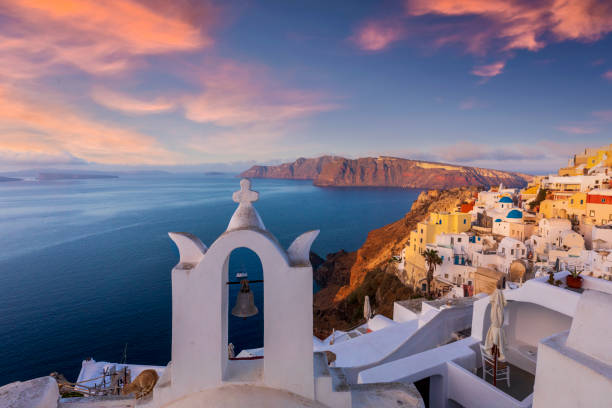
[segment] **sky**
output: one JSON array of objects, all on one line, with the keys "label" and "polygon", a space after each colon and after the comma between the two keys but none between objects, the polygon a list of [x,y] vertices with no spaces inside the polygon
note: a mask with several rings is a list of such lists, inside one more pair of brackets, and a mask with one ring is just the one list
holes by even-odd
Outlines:
[{"label": "sky", "polygon": [[358,157],[383,155],[536,173],[554,171],[581,149],[612,143],[612,0],[492,0],[266,1],[0,0],[0,170],[46,167],[85,169],[200,169],[241,170],[255,163],[275,163],[325,154]]}]

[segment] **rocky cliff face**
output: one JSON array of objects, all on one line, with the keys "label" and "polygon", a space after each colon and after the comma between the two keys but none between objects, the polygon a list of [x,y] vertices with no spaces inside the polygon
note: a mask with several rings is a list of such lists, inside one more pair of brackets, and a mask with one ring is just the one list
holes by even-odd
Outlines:
[{"label": "rocky cliff face", "polygon": [[508,187],[524,187],[532,176],[520,173],[461,166],[388,157],[350,159],[334,156],[324,156],[314,159],[307,159],[301,158],[292,163],[287,163],[276,166],[254,166],[240,175],[244,177],[259,178],[312,179],[315,185],[323,187],[342,187],[346,186],[371,187],[393,187],[443,189],[464,186],[477,186],[488,187],[502,183]]},{"label": "rocky cliff face", "polygon": [[432,190],[428,192],[422,192],[412,206],[411,211],[400,220],[370,232],[363,246],[355,252],[348,253],[344,251],[328,255],[326,261],[315,271],[315,278],[322,288],[314,297],[314,334],[322,338],[330,334],[333,328],[342,330],[353,326],[358,323],[362,315],[364,295],[368,295],[376,311],[392,319],[393,301],[407,299],[420,294],[409,285],[404,284],[417,277],[404,277],[397,269],[396,264],[391,261],[392,255],[399,255],[408,242],[410,233],[415,228],[417,223],[425,219],[431,211],[452,211],[463,202],[472,200],[477,189],[471,186],[442,191]]},{"label": "rocky cliff face", "polygon": [[330,156],[324,156],[312,159],[300,158],[291,163],[284,163],[280,165],[272,166],[260,166],[256,165],[241,174],[240,177],[259,178],[274,178],[285,179],[314,180],[320,173],[325,165],[334,161],[336,157]]}]

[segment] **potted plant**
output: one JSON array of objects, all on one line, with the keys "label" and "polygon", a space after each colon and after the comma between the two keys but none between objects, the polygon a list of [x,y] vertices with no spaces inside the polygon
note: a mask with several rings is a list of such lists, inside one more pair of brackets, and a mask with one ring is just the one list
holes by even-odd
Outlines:
[{"label": "potted plant", "polygon": [[582,271],[578,271],[575,269],[572,271],[570,271],[570,276],[569,274],[566,278],[566,282],[567,286],[571,288],[580,289],[582,285],[583,278],[579,275],[583,272]]}]

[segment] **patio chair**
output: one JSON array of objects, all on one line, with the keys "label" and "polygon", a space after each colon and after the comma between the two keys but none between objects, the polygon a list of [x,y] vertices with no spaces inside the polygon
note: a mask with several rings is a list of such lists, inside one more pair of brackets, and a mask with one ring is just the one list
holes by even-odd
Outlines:
[{"label": "patio chair", "polygon": [[510,368],[508,363],[504,361],[497,360],[497,367],[495,367],[495,362],[494,357],[490,355],[488,351],[485,348],[483,344],[480,344],[481,355],[482,363],[482,377],[486,382],[486,374],[493,378],[496,371],[496,378],[499,382],[501,380],[505,380],[509,389],[510,387]]}]

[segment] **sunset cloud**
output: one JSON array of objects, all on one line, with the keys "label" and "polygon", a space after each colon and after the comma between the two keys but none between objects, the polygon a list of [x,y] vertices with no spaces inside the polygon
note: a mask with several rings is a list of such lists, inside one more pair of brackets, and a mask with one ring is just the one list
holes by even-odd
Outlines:
[{"label": "sunset cloud", "polygon": [[138,163],[143,164],[171,164],[177,161],[176,155],[163,148],[153,137],[134,131],[121,128],[90,119],[69,109],[61,108],[57,104],[49,105],[32,101],[20,96],[14,89],[0,86],[0,151],[4,155],[12,155],[16,157],[31,154],[54,156],[70,155],[86,161],[110,164]]},{"label": "sunset cloud", "polygon": [[393,43],[401,39],[404,35],[404,30],[401,24],[396,21],[388,20],[373,20],[365,23],[359,28],[352,38],[353,42],[361,49],[367,51],[380,51],[386,49]]},{"label": "sunset cloud", "polygon": [[[394,17],[393,24],[388,24],[385,19],[368,20],[357,29],[352,38],[361,49],[369,51],[379,51],[387,49],[390,44],[405,38],[416,39],[421,44],[425,43],[437,48],[454,45],[460,47],[468,53],[481,56],[492,54],[498,55],[506,60],[514,56],[513,51],[518,50],[538,51],[551,43],[572,40],[593,43],[612,31],[612,3],[605,0],[536,0],[532,1],[518,0],[404,0],[404,19]],[[501,74],[505,63],[500,61],[492,64],[475,67],[472,74],[484,77],[491,77]],[[405,34],[410,29],[410,36]]]},{"label": "sunset cloud", "polygon": [[477,98],[470,97],[463,100],[459,103],[459,109],[462,110],[470,110],[482,107],[484,106],[484,104],[476,99]]},{"label": "sunset cloud", "polygon": [[113,110],[120,111],[129,114],[152,114],[170,111],[175,107],[175,103],[168,100],[168,98],[158,97],[148,100],[144,100],[132,97],[132,96],[99,87],[92,89],[92,99],[99,104]]},{"label": "sunset cloud", "polygon": [[566,126],[561,126],[557,127],[557,129],[566,133],[575,134],[590,134],[597,133],[598,131],[599,130],[593,127],[576,125],[564,125]]},{"label": "sunset cloud", "polygon": [[612,122],[612,110],[603,110],[601,111],[596,111],[592,113],[593,116],[599,119]]},{"label": "sunset cloud", "polygon": [[258,123],[276,123],[335,109],[337,104],[322,101],[324,97],[314,92],[282,87],[275,81],[270,80],[264,69],[225,60],[218,63],[213,67],[205,67],[198,75],[203,91],[197,94],[185,96],[180,100],[187,118],[195,122],[212,123],[221,126],[240,126]]},{"label": "sunset cloud", "polygon": [[472,74],[483,77],[493,77],[502,73],[506,63],[502,61],[497,62],[492,63],[494,64],[482,65],[477,66],[472,70]]},{"label": "sunset cloud", "polygon": [[405,0],[407,15],[416,17],[430,15],[467,18],[473,21],[468,30],[458,21],[454,24],[455,28],[462,30],[456,40],[465,42],[468,53],[483,54],[489,51],[506,51],[520,49],[536,51],[542,48],[552,41],[577,40],[591,42],[601,39],[604,35],[612,31],[612,3],[600,0],[557,0],[543,1],[498,0]]},{"label": "sunset cloud", "polygon": [[610,71],[605,72],[603,75],[604,78],[608,80],[612,81],[612,70],[608,70]]},{"label": "sunset cloud", "polygon": [[150,8],[137,1],[127,0],[108,1],[102,0],[59,0],[55,1],[35,0],[16,0],[6,2],[0,0],[0,9],[4,17],[0,37],[0,74],[11,78],[34,77],[48,74],[62,66],[72,66],[91,74],[110,74],[123,71],[135,64],[137,57],[198,50],[212,45],[213,41],[209,33],[214,16],[214,10],[205,2],[200,7],[208,11],[200,13],[201,19],[197,26],[186,20],[178,10],[179,3],[171,9],[161,3],[154,8]]}]

